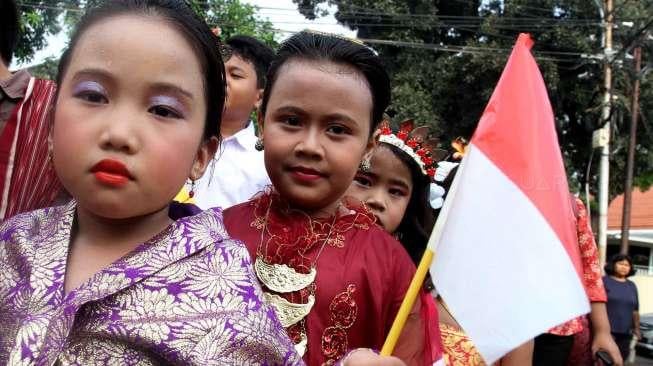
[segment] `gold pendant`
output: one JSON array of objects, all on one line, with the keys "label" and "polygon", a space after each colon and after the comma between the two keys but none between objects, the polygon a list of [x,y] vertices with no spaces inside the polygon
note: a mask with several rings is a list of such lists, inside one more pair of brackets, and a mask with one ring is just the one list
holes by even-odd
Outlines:
[{"label": "gold pendant", "polygon": [[257,257],[254,264],[256,273],[258,278],[266,287],[275,292],[282,293],[288,293],[298,291],[308,286],[315,281],[316,274],[316,270],[313,266],[309,273],[305,274],[297,272],[292,268],[284,264],[269,264],[259,257]]},{"label": "gold pendant", "polygon": [[286,328],[300,321],[308,315],[314,304],[315,300],[314,295],[309,295],[307,303],[303,304],[292,303],[280,296],[264,292],[265,301],[270,304],[274,309],[283,327]]},{"label": "gold pendant", "polygon": [[297,343],[294,345],[296,352],[301,356],[299,357],[303,357],[306,351],[307,347],[307,337],[305,333],[301,331],[300,336],[301,340]]}]

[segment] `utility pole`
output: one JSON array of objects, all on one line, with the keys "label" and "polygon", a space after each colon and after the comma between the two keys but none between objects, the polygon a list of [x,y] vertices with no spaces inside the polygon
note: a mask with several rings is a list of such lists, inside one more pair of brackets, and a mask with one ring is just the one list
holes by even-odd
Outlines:
[{"label": "utility pole", "polygon": [[641,68],[641,46],[634,48],[634,60],[635,64],[634,75],[635,77],[633,89],[631,115],[631,121],[628,150],[626,169],[626,175],[624,189],[624,198],[622,220],[621,238],[620,253],[624,254],[628,254],[630,221],[632,202],[632,190],[634,170],[634,163],[637,127],[638,118],[639,102],[640,76]]},{"label": "utility pole", "polygon": [[595,131],[594,142],[594,147],[601,147],[599,179],[599,211],[598,242],[599,256],[601,268],[605,262],[607,245],[607,226],[609,195],[609,170],[610,136],[611,100],[612,78],[612,69],[611,65],[613,52],[612,47],[612,32],[614,19],[613,8],[613,0],[606,0],[605,5],[605,22],[604,72],[604,90],[603,105],[601,121],[603,125],[599,130]]}]

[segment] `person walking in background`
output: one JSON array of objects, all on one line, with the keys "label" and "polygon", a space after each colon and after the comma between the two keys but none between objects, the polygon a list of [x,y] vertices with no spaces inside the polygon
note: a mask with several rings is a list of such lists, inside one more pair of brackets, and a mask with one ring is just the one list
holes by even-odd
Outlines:
[{"label": "person walking in background", "polygon": [[56,90],[56,85],[53,81],[37,79],[31,76],[27,70],[20,70],[12,73],[9,69],[18,39],[20,26],[18,10],[13,0],[2,0],[0,4],[0,221],[17,214],[50,205],[61,191],[61,187],[50,161],[48,141],[50,122],[48,118]]},{"label": "person walking in background", "polygon": [[[620,366],[624,363],[618,349],[610,334],[610,326],[606,310],[606,294],[601,276],[597,247],[589,224],[586,207],[578,197],[570,196],[574,210],[579,250],[581,258],[583,284],[591,305],[591,311],[589,315],[592,333],[592,342],[586,342],[580,346],[575,345],[583,337],[578,337],[588,325],[585,316],[578,317],[555,327],[535,338],[534,358],[533,366],[571,365],[578,366],[592,365],[596,352],[600,350],[607,352],[612,358],[615,366]],[[589,338],[588,334],[585,338]]]},{"label": "person walking in background", "polygon": [[270,184],[263,160],[263,152],[255,149],[257,139],[254,124],[250,119],[252,111],[259,107],[263,92],[267,70],[274,56],[273,50],[258,40],[248,36],[235,36],[226,40],[226,45],[223,49],[223,55],[227,80],[227,99],[221,127],[221,142],[220,147],[207,172],[204,176],[189,187],[193,191],[194,203],[202,209],[217,207],[227,208],[247,200]]},{"label": "person walking in background", "polygon": [[607,309],[612,335],[619,348],[622,358],[626,360],[630,352],[629,348],[633,335],[639,339],[641,336],[639,325],[639,310],[638,293],[636,285],[627,278],[635,274],[630,256],[623,254],[618,254],[611,257],[605,266],[605,275],[603,279],[607,295]]}]

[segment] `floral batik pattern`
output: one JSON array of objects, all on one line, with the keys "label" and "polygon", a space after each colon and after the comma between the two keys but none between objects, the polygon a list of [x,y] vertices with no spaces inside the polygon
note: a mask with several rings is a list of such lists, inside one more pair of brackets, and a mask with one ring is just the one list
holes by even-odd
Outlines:
[{"label": "floral batik pattern", "polygon": [[477,349],[469,338],[462,329],[443,323],[439,323],[440,330],[444,349],[444,356],[445,364],[449,366],[484,366],[486,365]]},{"label": "floral batik pattern", "polygon": [[177,220],[161,233],[93,276],[78,288],[65,295],[63,286],[69,244],[76,206],[74,202],[65,206],[45,209],[17,216],[0,225],[0,364],[22,365],[136,365],[173,364],[196,365],[285,365],[302,363],[273,312],[262,300],[262,294],[254,275],[248,253],[241,243],[230,239],[223,226],[220,209],[209,210]]},{"label": "floral batik pattern", "polygon": [[[586,209],[582,201],[575,197],[573,203],[575,206],[577,235],[583,273],[582,280],[586,293],[590,302],[607,302],[607,297],[603,283],[597,246],[589,223]],[[573,335],[579,333],[583,330],[583,315],[557,326],[550,330],[549,333],[562,336]]]}]

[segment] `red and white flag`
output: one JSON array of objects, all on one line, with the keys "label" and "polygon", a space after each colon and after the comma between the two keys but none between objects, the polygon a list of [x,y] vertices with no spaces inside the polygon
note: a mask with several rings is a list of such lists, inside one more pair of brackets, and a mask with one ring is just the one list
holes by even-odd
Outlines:
[{"label": "red and white flag", "polygon": [[471,338],[486,362],[492,363],[512,349],[557,325],[589,311],[589,303],[580,278],[580,259],[568,185],[555,130],[553,113],[542,77],[530,50],[533,43],[528,34],[521,34],[475,132],[444,206],[430,243],[436,257],[430,269],[437,289],[462,327]]}]

